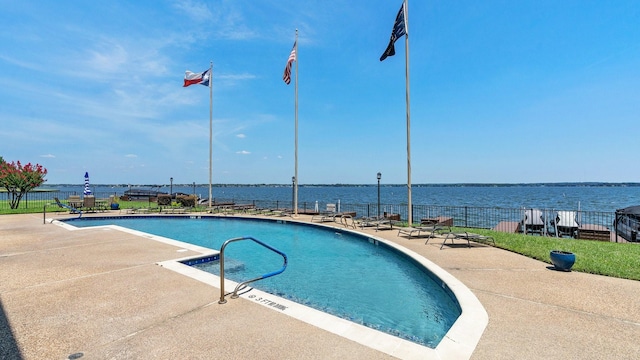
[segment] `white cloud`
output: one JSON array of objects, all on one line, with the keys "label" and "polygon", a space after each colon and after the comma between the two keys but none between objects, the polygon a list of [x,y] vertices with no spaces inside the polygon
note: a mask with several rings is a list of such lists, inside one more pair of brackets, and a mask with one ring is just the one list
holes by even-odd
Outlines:
[{"label": "white cloud", "polygon": [[89,50],[89,67],[94,69],[95,71],[102,72],[112,73],[120,70],[122,67],[130,62],[130,58],[126,49],[121,44],[108,40],[98,45],[98,49]]},{"label": "white cloud", "polygon": [[251,154],[251,152],[244,150],[236,152],[237,154],[246,155]]},{"label": "white cloud", "polygon": [[246,138],[246,135],[244,134],[237,134],[236,137],[241,138]]},{"label": "white cloud", "polygon": [[247,81],[259,78],[257,76],[249,73],[233,74],[219,74],[219,75],[215,73],[215,67],[214,70],[214,82],[217,81],[219,85],[230,86],[235,86],[240,83],[246,81]]},{"label": "white cloud", "polygon": [[55,156],[51,154],[45,154],[47,155],[42,155],[39,157],[48,158],[55,158]]},{"label": "white cloud", "polygon": [[251,74],[244,72],[246,73],[236,74],[221,74],[216,76],[214,73],[214,77],[217,77],[218,79],[227,80],[246,80],[255,79],[256,77],[255,75]]},{"label": "white cloud", "polygon": [[176,8],[192,19],[196,21],[205,21],[212,18],[212,14],[211,12],[205,3],[194,1],[177,1],[173,4]]},{"label": "white cloud", "polygon": [[13,64],[22,68],[33,70],[40,70],[41,68],[41,64],[35,63],[33,63],[19,59],[9,57],[3,54],[1,55],[0,56],[0,60],[2,60],[8,63]]}]

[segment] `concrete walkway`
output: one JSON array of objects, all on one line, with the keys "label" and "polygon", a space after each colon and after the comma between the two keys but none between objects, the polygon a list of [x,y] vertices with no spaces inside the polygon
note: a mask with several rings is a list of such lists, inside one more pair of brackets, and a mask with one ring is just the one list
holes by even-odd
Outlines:
[{"label": "concrete walkway", "polygon": [[[390,356],[243,299],[235,299],[222,306],[218,304],[219,289],[158,266],[158,262],[195,255],[195,251],[114,230],[94,229],[71,231],[59,226],[43,224],[42,214],[0,216],[0,359],[212,359],[390,359]],[[397,237],[397,231],[365,230],[369,234],[393,241],[431,260],[467,285],[483,304],[489,315],[489,323],[471,359],[636,359],[640,357],[640,282],[572,272],[566,273],[550,270],[548,264],[484,245],[447,246],[439,250],[442,239],[432,239],[425,245],[424,240]]]}]

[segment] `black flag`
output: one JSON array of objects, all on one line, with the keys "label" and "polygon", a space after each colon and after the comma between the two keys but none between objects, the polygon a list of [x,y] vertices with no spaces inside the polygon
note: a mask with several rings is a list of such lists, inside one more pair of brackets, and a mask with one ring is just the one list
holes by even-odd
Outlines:
[{"label": "black flag", "polygon": [[390,39],[389,44],[385,51],[380,58],[380,61],[382,61],[388,57],[395,55],[395,51],[394,44],[396,40],[406,34],[406,30],[404,6],[404,0],[402,5],[397,15],[391,35]]}]

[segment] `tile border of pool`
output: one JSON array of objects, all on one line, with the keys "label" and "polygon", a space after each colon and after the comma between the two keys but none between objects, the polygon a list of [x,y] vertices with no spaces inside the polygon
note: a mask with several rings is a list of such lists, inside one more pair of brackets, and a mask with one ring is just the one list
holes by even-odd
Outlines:
[{"label": "tile border of pool", "polygon": [[[437,346],[433,349],[323,312],[253,288],[238,295],[243,298],[268,308],[369,347],[393,356],[405,359],[466,359],[470,358],[488,323],[488,314],[476,296],[460,281],[434,263],[413,251],[386,239],[349,229],[337,228],[322,224],[316,224],[294,219],[264,219],[248,218],[283,223],[288,222],[310,226],[315,226],[352,233],[357,236],[371,239],[380,242],[409,257],[425,268],[441,281],[444,288],[448,288],[455,296],[462,310],[461,314]],[[220,278],[216,275],[205,272],[183,263],[187,261],[209,256],[217,256],[219,251],[115,225],[108,225],[85,228],[78,228],[63,221],[54,220],[50,222],[71,231],[90,229],[116,230],[178,247],[178,252],[190,250],[201,254],[155,263],[160,266],[220,289]],[[225,288],[232,289],[238,284],[225,278]],[[217,217],[215,216],[199,215],[198,217]],[[242,217],[235,217],[239,219],[247,219]]]}]

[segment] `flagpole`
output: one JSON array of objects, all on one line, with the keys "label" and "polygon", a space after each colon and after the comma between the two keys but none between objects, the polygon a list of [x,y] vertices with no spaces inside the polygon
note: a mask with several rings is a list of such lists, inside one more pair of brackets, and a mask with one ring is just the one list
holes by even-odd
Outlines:
[{"label": "flagpole", "polygon": [[410,119],[410,89],[409,82],[410,84],[409,67],[409,40],[408,17],[408,0],[404,0],[405,28],[406,35],[405,36],[405,45],[406,87],[406,110],[407,144],[407,178],[408,200],[408,226],[412,227],[412,203],[411,180],[411,164]]},{"label": "flagpole", "polygon": [[213,134],[212,127],[212,85],[213,81],[212,76],[213,61],[210,62],[209,77],[210,99],[210,109],[209,114],[210,126],[209,133],[210,137],[209,142],[209,203],[208,205],[210,210],[212,206],[212,132]]},{"label": "flagpole", "polygon": [[298,63],[299,55],[297,47],[298,29],[296,29],[295,42],[296,50],[295,71],[295,98],[294,102],[295,114],[295,156],[294,183],[294,217],[298,217]]}]

